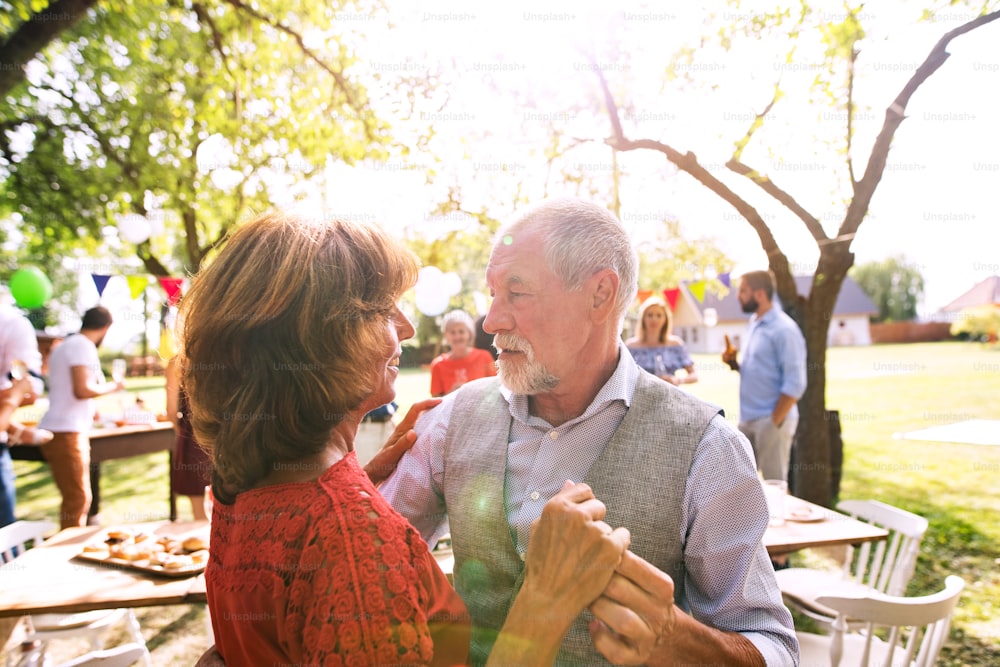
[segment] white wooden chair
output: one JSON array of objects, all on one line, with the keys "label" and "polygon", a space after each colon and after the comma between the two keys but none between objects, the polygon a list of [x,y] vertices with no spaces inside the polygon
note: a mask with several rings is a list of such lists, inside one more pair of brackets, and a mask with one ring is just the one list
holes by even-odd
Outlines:
[{"label": "white wooden chair", "polygon": [[[135,643],[128,643],[109,649],[89,652],[70,661],[58,664],[52,667],[129,667],[146,656],[146,647]],[[33,667],[47,664],[42,656],[36,654],[26,653],[16,667]]]},{"label": "white wooden chair", "polygon": [[[911,598],[887,595],[872,591],[860,596],[820,595],[817,602],[836,611],[832,635],[819,635],[797,631],[800,648],[800,664],[804,666],[857,667],[932,667],[948,635],[951,617],[965,584],[959,576],[948,576],[943,591],[930,595]],[[849,618],[852,623],[862,623],[861,632],[848,634],[847,622]]]},{"label": "white wooden chair", "polygon": [[843,567],[839,573],[807,568],[790,568],[776,572],[776,578],[786,604],[821,623],[830,624],[837,615],[834,610],[821,604],[817,598],[822,593],[832,591],[844,594],[861,595],[871,590],[897,596],[903,595],[914,571],[921,541],[928,527],[926,518],[875,500],[845,500],[838,504],[837,509],[855,518],[887,529],[889,533],[887,540],[848,547]]},{"label": "white wooden chair", "polygon": [[[97,651],[103,648],[103,636],[107,629],[120,623],[125,623],[132,642],[142,648],[143,664],[147,667],[153,666],[139,625],[132,610],[124,609],[101,610],[72,614],[43,614],[26,617],[27,631],[21,642],[28,643],[39,642],[37,649],[38,664],[45,664],[45,651],[49,642],[58,639],[77,637],[85,637],[90,643],[92,650]],[[44,534],[56,528],[53,523],[45,521],[18,521],[0,529],[0,562],[8,563],[26,551],[29,542],[38,547],[44,542]],[[7,658],[8,667],[17,659],[23,661],[24,656],[17,656],[9,651]]]}]

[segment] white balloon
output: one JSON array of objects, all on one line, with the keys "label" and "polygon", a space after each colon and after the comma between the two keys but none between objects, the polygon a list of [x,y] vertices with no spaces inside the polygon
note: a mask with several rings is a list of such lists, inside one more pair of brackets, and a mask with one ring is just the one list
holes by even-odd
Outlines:
[{"label": "white balloon", "polygon": [[417,286],[422,284],[439,286],[442,280],[444,274],[436,266],[425,266],[419,270],[418,275]]},{"label": "white balloon", "polygon": [[442,280],[442,288],[449,296],[453,296],[459,293],[462,287],[462,282],[460,277],[454,272],[443,273]]},{"label": "white balloon", "polygon": [[439,289],[417,289],[415,293],[415,304],[418,310],[425,315],[433,317],[442,314],[447,308],[450,300],[450,296]]},{"label": "white balloon", "polygon": [[483,315],[487,313],[489,308],[489,302],[488,298],[483,292],[475,291],[472,295],[476,310],[478,315]]},{"label": "white balloon", "polygon": [[119,234],[125,240],[134,244],[141,244],[149,238],[152,232],[152,228],[148,220],[142,215],[132,213],[121,216],[118,221]]}]

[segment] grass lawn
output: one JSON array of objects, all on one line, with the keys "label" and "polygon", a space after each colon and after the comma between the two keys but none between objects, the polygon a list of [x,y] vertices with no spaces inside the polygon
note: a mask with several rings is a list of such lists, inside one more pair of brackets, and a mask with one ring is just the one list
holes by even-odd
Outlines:
[{"label": "grass lawn", "polygon": [[[840,410],[845,452],[841,497],[878,499],[925,516],[931,522],[908,594],[917,595],[939,590],[947,574],[959,574],[968,583],[952,623],[952,638],[942,653],[940,665],[1000,665],[1000,498],[996,486],[1000,470],[1000,447],[918,442],[893,438],[894,434],[971,419],[1000,419],[1000,351],[975,344],[958,342],[831,349],[828,358],[827,407]],[[164,494],[167,470],[166,453],[104,463],[101,514],[106,525],[141,512],[153,518],[168,518]],[[193,663],[205,646],[204,609],[195,607],[161,607],[137,611],[156,664]],[[55,518],[60,499],[43,464],[14,462],[18,478],[18,515],[24,519]],[[738,417],[738,375],[729,371],[716,356],[694,355],[701,381],[687,387],[693,394],[723,406],[732,422]],[[430,377],[424,371],[404,370],[396,383],[401,410],[427,395]],[[136,379],[129,382],[129,392],[141,394],[151,409],[163,410],[162,379]],[[102,409],[114,411],[117,399],[106,397]],[[182,519],[191,514],[183,500],[179,505]],[[813,553],[792,556],[813,562]]]}]

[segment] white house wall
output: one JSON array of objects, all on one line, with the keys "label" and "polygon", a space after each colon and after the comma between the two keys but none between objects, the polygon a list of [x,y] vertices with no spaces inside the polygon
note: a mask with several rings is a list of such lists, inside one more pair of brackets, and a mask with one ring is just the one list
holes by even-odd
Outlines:
[{"label": "white house wall", "polygon": [[[674,333],[683,339],[688,350],[693,353],[720,354],[725,347],[724,335],[728,334],[734,346],[741,349],[741,340],[747,329],[747,321],[738,321],[734,322],[721,322],[709,329],[702,324],[688,324],[674,327]],[[828,346],[864,346],[871,345],[871,339],[868,316],[864,315],[836,317],[828,333]],[[844,321],[844,327],[839,327],[840,321]]]}]

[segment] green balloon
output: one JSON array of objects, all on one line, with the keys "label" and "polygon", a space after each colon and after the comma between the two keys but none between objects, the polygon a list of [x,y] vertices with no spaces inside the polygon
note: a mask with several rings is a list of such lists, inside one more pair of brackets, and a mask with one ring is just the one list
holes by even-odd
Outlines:
[{"label": "green balloon", "polygon": [[18,306],[29,310],[41,307],[52,297],[53,289],[51,282],[43,272],[36,267],[27,267],[16,270],[9,280],[9,289]]}]

